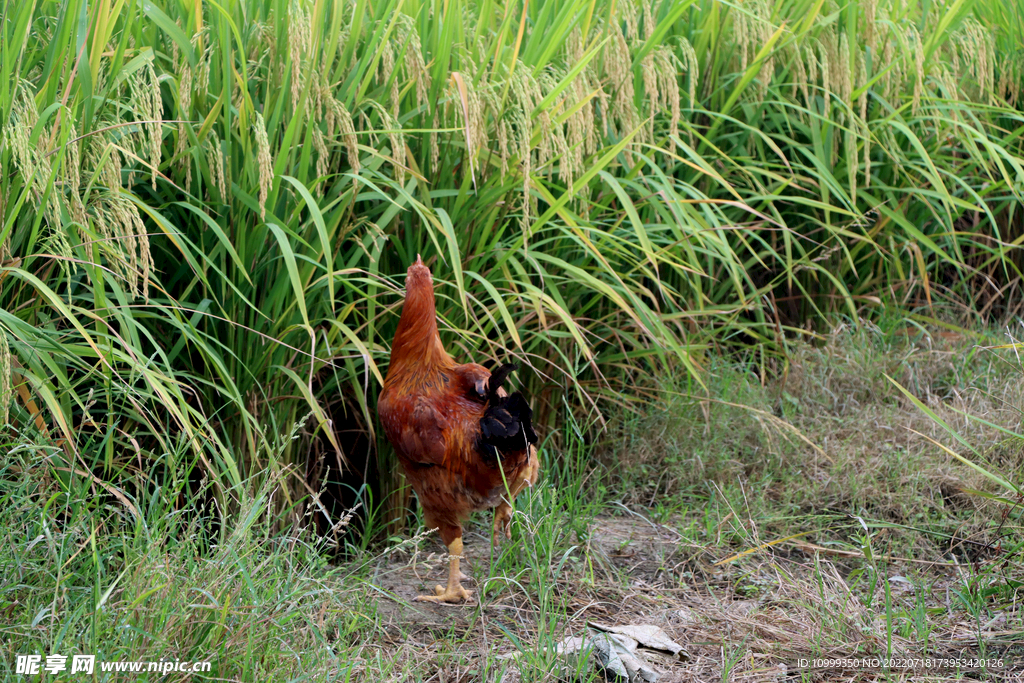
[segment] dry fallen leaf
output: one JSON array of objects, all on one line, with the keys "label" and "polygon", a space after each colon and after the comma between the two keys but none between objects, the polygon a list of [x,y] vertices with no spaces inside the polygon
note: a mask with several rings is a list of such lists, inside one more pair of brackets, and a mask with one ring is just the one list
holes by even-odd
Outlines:
[{"label": "dry fallen leaf", "polygon": [[[556,645],[556,653],[563,657],[568,667],[579,671],[579,665],[591,656],[609,680],[625,681],[629,683],[656,683],[662,675],[646,660],[643,648],[663,656],[670,656],[678,661],[690,661],[690,655],[659,627],[647,624],[632,624],[621,626],[612,626],[588,621],[589,628],[585,635],[567,637]],[[513,652],[498,658],[517,660],[521,653]],[[513,683],[507,671],[502,683]]]},{"label": "dry fallen leaf", "polygon": [[661,628],[648,624],[616,626],[609,626],[593,622],[588,622],[589,626],[604,631],[624,635],[635,641],[644,647],[669,653],[683,661],[689,661],[689,656],[679,644],[671,640]]}]

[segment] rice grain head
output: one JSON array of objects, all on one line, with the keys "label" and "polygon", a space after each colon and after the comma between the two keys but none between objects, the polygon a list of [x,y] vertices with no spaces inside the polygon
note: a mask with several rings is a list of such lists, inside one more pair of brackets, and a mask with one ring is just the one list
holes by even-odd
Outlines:
[{"label": "rice grain head", "polygon": [[227,186],[224,168],[223,155],[219,138],[214,130],[211,129],[208,140],[208,148],[207,161],[211,176],[210,180],[211,184],[217,189],[221,202],[228,202]]},{"label": "rice grain head", "polygon": [[[351,28],[347,22],[341,28],[339,33],[335,55],[331,56],[325,54],[323,59],[327,62],[338,62],[331,65],[331,69],[337,69],[342,83],[350,73],[353,66],[352,64],[340,63],[351,39]],[[325,76],[329,69],[324,69]],[[358,35],[355,42],[358,44]]]},{"label": "rice grain head", "polygon": [[[807,68],[807,82],[813,87],[817,88],[818,72],[818,64],[815,49],[813,45],[809,45],[802,48]],[[812,104],[809,93],[805,91],[805,101],[810,109]]]},{"label": "rice grain head", "polygon": [[252,24],[252,30],[246,46],[246,61],[251,63],[260,61],[263,55],[268,52],[268,47],[272,44],[273,38],[272,29],[268,32],[269,27],[265,22],[255,21]]},{"label": "rice grain head", "polygon": [[5,327],[0,327],[0,428],[5,428],[9,424],[10,410],[14,395],[12,367],[12,357],[7,336],[7,331]]},{"label": "rice grain head", "polygon": [[793,66],[791,75],[792,83],[790,97],[796,101],[798,91],[802,94],[805,102],[807,101],[807,76],[803,60],[801,49],[799,45],[793,45],[787,51],[790,55],[790,61]]},{"label": "rice grain head", "polygon": [[[488,96],[485,91],[484,95],[474,86],[473,78],[463,78],[466,94],[465,110],[463,109],[462,94],[454,82],[449,82],[449,105],[454,105],[457,119],[461,121],[467,145],[467,154],[471,160],[469,169],[485,173],[487,169],[481,169],[477,161],[489,142],[486,124],[486,108]],[[469,55],[463,55],[462,59],[466,70],[464,76],[476,73],[476,67]],[[519,81],[513,77],[512,88],[512,95],[517,96],[516,85]],[[527,68],[520,63],[516,70],[520,71]]]},{"label": "rice grain head", "polygon": [[[945,97],[954,102],[959,100],[959,89],[953,74],[945,65],[940,65],[939,80],[945,93]],[[953,107],[951,111],[953,121],[958,121],[958,108]]]},{"label": "rice grain head", "polygon": [[832,86],[830,52],[827,45],[822,41],[819,45],[819,55],[818,66],[820,67],[821,75],[823,103],[823,115],[827,120],[830,116]]},{"label": "rice grain head", "polygon": [[688,78],[688,87],[687,92],[690,108],[696,108],[696,91],[700,78],[700,66],[694,49],[690,42],[684,37],[679,40],[680,54],[684,70]]},{"label": "rice grain head", "polygon": [[857,151],[856,138],[853,127],[844,134],[845,144],[845,156],[847,160],[847,168],[850,187],[850,195],[852,207],[856,207],[857,186],[857,162],[858,156]]},{"label": "rice grain head", "polygon": [[[584,123],[585,114],[583,110],[589,107],[585,104],[568,118],[566,122],[567,132],[566,136],[569,149],[569,160],[562,163],[571,163],[574,170],[581,166],[584,153],[585,136]],[[574,27],[566,41],[566,64],[570,65],[579,63],[583,59],[584,51],[582,33],[579,27]],[[581,103],[588,93],[586,69],[582,69],[573,80],[568,89],[570,104]],[[502,148],[501,137],[501,132],[499,129],[499,148]]]},{"label": "rice grain head", "polygon": [[[531,108],[523,112],[529,118],[530,111],[536,111],[536,125],[539,135],[537,148],[538,160],[538,166],[542,168],[548,165],[556,155],[554,139],[558,133],[552,119],[550,108],[538,108],[545,94],[555,88],[556,82],[549,71],[542,72],[539,79],[535,79],[524,64],[520,73],[526,76],[525,82],[528,89]],[[492,105],[492,109],[497,109],[498,104],[496,98]],[[488,143],[485,135],[483,145]]]},{"label": "rice grain head", "polygon": [[[15,85],[11,113],[4,127],[4,136],[7,142],[7,146],[11,151],[15,164],[25,178],[32,178],[37,170],[38,156],[34,147],[31,142],[31,134],[38,122],[38,113],[34,98],[31,92],[31,86],[26,80]],[[33,181],[35,189],[38,180],[37,176]]]},{"label": "rice grain head", "polygon": [[[209,43],[198,61],[195,77],[194,91],[205,98],[209,91],[209,82],[211,67],[211,62],[213,55],[213,47]],[[194,40],[202,36],[202,33],[197,33]]]},{"label": "rice grain head", "polygon": [[[100,185],[110,191],[114,191],[121,186],[122,164],[119,148],[114,141],[101,135],[94,135],[89,138],[86,157],[86,166],[93,169],[97,176]],[[104,154],[108,155],[104,161]]]},{"label": "rice grain head", "polygon": [[76,194],[80,191],[80,144],[74,119],[73,112],[69,109],[65,109],[64,114],[61,118],[62,125],[67,127],[67,138],[64,144],[65,152],[62,171],[65,185]]},{"label": "rice grain head", "polygon": [[[180,51],[176,40],[170,40],[172,69],[177,73],[179,68]],[[175,19],[175,24],[179,30],[183,33],[184,29],[182,25],[180,17]]]},{"label": "rice grain head", "polygon": [[858,50],[857,59],[857,89],[862,91],[858,98],[859,122],[863,134],[864,187],[870,186],[870,133],[867,116],[868,98],[866,58],[864,52]]},{"label": "rice grain head", "polygon": [[298,114],[298,102],[304,86],[303,67],[305,56],[308,52],[312,44],[311,13],[306,9],[304,0],[293,0],[289,6],[288,15],[288,35],[289,59],[291,66],[291,103],[293,108]]},{"label": "rice grain head", "polygon": [[327,80],[327,73],[312,74],[309,91],[309,98],[307,101],[307,111],[311,112],[310,121],[311,124],[317,124],[325,120],[325,105],[327,100],[331,95],[331,90]]},{"label": "rice grain head", "polygon": [[69,207],[72,220],[80,225],[85,226],[87,221],[86,209],[81,199],[80,186],[81,182],[80,173],[80,145],[73,115],[70,110],[66,110],[61,123],[67,126],[67,137],[64,145],[65,153],[62,165],[62,172],[63,182],[68,195]]},{"label": "rice grain head", "polygon": [[64,224],[55,223],[50,225],[49,234],[45,241],[44,251],[54,254],[59,257],[57,261],[60,274],[66,279],[66,286],[70,289],[72,285],[71,279],[72,275],[72,264],[75,260],[75,256],[68,242]]},{"label": "rice grain head", "polygon": [[915,78],[911,111],[912,116],[916,114],[920,104],[922,95],[924,76],[924,51],[921,37],[914,26],[910,26],[907,30],[907,41],[912,49]]},{"label": "rice grain head", "polygon": [[1024,55],[1018,54],[1011,58],[1000,60],[999,81],[997,91],[997,95],[1005,100],[1010,107],[1016,107],[1024,77]]},{"label": "rice grain head", "polygon": [[516,149],[519,159],[522,184],[521,228],[525,244],[528,238],[531,212],[530,179],[533,167],[531,139],[533,130],[529,116],[533,109],[532,104],[531,89],[523,73],[525,67],[517,69],[512,78],[511,89],[515,104],[510,112],[512,124],[511,128]]},{"label": "rice grain head", "polygon": [[130,294],[134,299],[140,295],[139,284],[140,266],[138,238],[135,222],[138,212],[134,205],[130,201],[119,195],[114,195],[108,203],[108,214],[113,231],[114,237],[123,265],[121,271],[126,280]]},{"label": "rice grain head", "polygon": [[439,171],[440,167],[439,130],[441,127],[440,112],[438,107],[435,107],[431,124],[431,130],[429,136],[429,148],[430,152],[431,168],[435,173]]},{"label": "rice grain head", "polygon": [[[679,49],[681,61],[675,59],[675,55],[670,51],[669,55],[672,60],[681,67],[687,78],[687,89],[688,105],[691,111],[695,111],[697,107],[696,94],[700,79],[700,66],[694,49],[690,42],[684,38],[680,38]],[[681,118],[681,108],[680,106],[679,118],[674,120],[671,125],[678,136],[678,122]],[[690,145],[694,142],[692,129],[688,129],[687,133]],[[662,75],[667,81],[670,76],[674,82],[675,76],[674,69],[672,73]],[[672,152],[675,148],[675,142],[673,141],[671,147]]]},{"label": "rice grain head", "polygon": [[860,91],[858,98],[858,109],[859,116],[862,122],[867,120],[868,90],[866,86],[867,82],[867,68],[865,55],[863,51],[856,50],[856,89]]},{"label": "rice grain head", "polygon": [[[605,50],[605,69],[613,89],[611,97],[611,117],[615,122],[616,137],[624,137],[637,128],[640,118],[635,105],[635,92],[631,56],[625,37],[616,26],[612,33],[612,39]],[[628,147],[625,153],[627,163],[632,164]]]},{"label": "rice grain head", "polygon": [[660,107],[660,99],[658,85],[658,72],[655,60],[655,50],[651,50],[643,59],[640,66],[642,83],[647,96],[649,110],[647,120],[647,139],[654,140],[654,132],[655,114]]},{"label": "rice grain head", "polygon": [[[192,69],[184,62],[179,77],[179,113],[178,118],[184,121],[191,119],[192,99]],[[180,156],[181,169],[185,174],[185,186],[186,192],[190,192],[191,174],[191,161],[187,153],[188,145],[188,137],[185,123],[178,123],[177,142],[175,150],[175,156]]]},{"label": "rice grain head", "polygon": [[989,29],[981,28],[985,41],[985,53],[987,57],[985,64],[985,96],[983,101],[990,102],[995,88],[995,37]]},{"label": "rice grain head", "polygon": [[[151,174],[151,185],[155,190],[157,174],[161,159],[163,106],[160,90],[160,85],[152,61],[149,60],[141,71],[140,78],[132,81],[132,86],[137,88],[132,97],[133,107],[139,116],[146,121],[144,127],[147,134],[148,148],[148,158]],[[191,103],[191,88],[189,87],[188,102]],[[139,154],[144,157],[144,153]]]},{"label": "rice grain head", "polygon": [[987,56],[984,42],[981,38],[979,27],[969,17],[964,23],[958,37],[966,57],[967,73],[974,78],[979,90],[983,90],[985,79],[983,75],[987,68]]},{"label": "rice grain head", "polygon": [[[571,161],[566,133],[566,124],[555,123],[551,108],[546,108],[538,118],[541,126],[541,137],[548,138],[547,143],[539,147],[544,158],[541,163],[547,165],[549,175],[554,173],[554,162],[558,162],[558,178],[569,188],[573,188],[576,170]],[[565,75],[561,73],[556,74],[549,70],[542,73],[536,83],[538,90],[536,94],[541,99],[554,90]],[[493,110],[497,111],[499,103],[495,102]]]},{"label": "rice grain head", "polygon": [[386,86],[390,80],[389,94],[392,116],[396,118],[400,115],[399,106],[400,93],[397,77],[393,77],[395,68],[395,59],[394,50],[390,41],[386,41],[381,47],[381,56],[378,63],[377,78],[379,85]]},{"label": "rice grain head", "polygon": [[853,67],[856,63],[856,59],[853,53],[854,49],[849,40],[845,30],[841,35],[840,39],[839,54],[839,98],[846,107],[852,105],[853,77]]},{"label": "rice grain head", "polygon": [[[570,150],[570,157],[574,175],[583,171],[584,158],[596,152],[598,135],[595,120],[594,104],[592,100],[584,103],[567,121],[567,144]],[[584,102],[595,89],[594,82],[598,80],[593,77],[593,61],[587,67],[579,72],[570,87],[571,103]],[[576,64],[583,60],[584,52],[584,43],[582,33],[577,26],[571,33],[566,42],[567,64]]]},{"label": "rice grain head", "polygon": [[[662,107],[668,109],[669,115],[669,152],[675,152],[675,141],[679,136],[679,123],[681,119],[681,109],[680,90],[677,79],[677,61],[674,53],[668,46],[663,46],[656,51],[658,56],[657,63]],[[687,66],[686,70],[690,72],[689,93],[692,102],[695,86],[696,71]]]},{"label": "rice grain head", "polygon": [[899,62],[894,60],[893,30],[889,27],[883,40],[881,64],[890,67],[883,70],[881,80],[881,95],[883,99],[892,100],[893,85],[894,81],[899,82],[893,75],[898,75]]},{"label": "rice grain head", "polygon": [[[957,84],[951,72],[945,65],[941,65],[939,71],[938,80],[946,98],[954,102],[959,99]],[[959,120],[958,107],[951,107],[950,117],[955,131],[958,126]]]},{"label": "rice grain head", "polygon": [[320,84],[316,89],[317,93],[316,101],[320,103],[320,110],[318,110],[316,117],[318,121],[322,119],[326,124],[326,137],[333,139],[339,123],[336,111],[336,106],[332,103],[333,97],[330,85],[326,81],[325,76]]},{"label": "rice grain head", "polygon": [[[35,201],[42,202],[46,192],[52,170],[49,153],[45,146],[49,138],[40,134],[35,145],[31,141],[32,132],[40,120],[31,84],[27,81],[22,81],[14,87],[11,115],[5,127],[4,137],[13,154],[15,164],[25,178],[33,178],[31,187]],[[40,207],[50,226],[60,226],[60,206],[57,192],[50,192],[46,204]]]},{"label": "rice grain head", "polygon": [[404,182],[406,158],[404,138],[399,121],[391,115],[386,108],[374,101],[368,100],[369,104],[379,112],[381,119],[381,123],[386,129],[391,149],[392,166],[395,179],[400,183]]},{"label": "rice grain head", "polygon": [[[323,134],[319,126],[314,124],[312,127],[312,136],[314,149],[317,153],[317,159],[316,166],[318,179],[324,180],[329,172],[329,152],[327,148]],[[316,185],[318,193],[323,194],[326,182],[318,182]]]},{"label": "rice grain head", "polygon": [[643,17],[643,39],[645,42],[651,39],[656,29],[657,21],[650,0],[643,0],[641,10]]},{"label": "rice grain head", "polygon": [[748,50],[750,46],[750,33],[748,30],[748,20],[746,15],[742,10],[743,4],[741,3],[733,10],[733,30],[740,60],[740,72],[745,71],[748,63]]},{"label": "rice grain head", "polygon": [[632,0],[621,0],[619,4],[619,20],[624,23],[626,28],[625,37],[632,42],[639,38],[639,32],[638,9]]},{"label": "rice grain head", "polygon": [[[821,45],[822,49],[820,62],[822,81],[824,88],[824,117],[828,120],[832,115],[832,97],[838,97],[843,89],[842,82],[842,68],[839,46],[840,42],[833,27],[829,25],[821,34]],[[831,137],[831,143],[829,163],[833,164],[838,157],[839,146],[842,141],[842,135],[837,129]],[[837,121],[841,120],[843,116],[842,109],[836,116]]]},{"label": "rice grain head", "polygon": [[[952,74],[958,81],[961,75],[960,52],[960,41],[952,40],[947,42],[945,46],[949,53],[952,70]],[[969,52],[964,55],[969,58],[970,53]]]},{"label": "rice grain head", "polygon": [[510,145],[513,135],[510,124],[506,121],[505,117],[499,117],[495,127],[496,142],[500,173],[503,176],[507,175],[509,170]]},{"label": "rice grain head", "polygon": [[141,296],[144,300],[148,300],[148,282],[153,266],[149,237],[136,204],[125,198],[124,202],[134,230],[139,252],[136,263],[139,269],[138,276],[141,281]]},{"label": "rice grain head", "polygon": [[871,144],[870,129],[865,120],[864,125],[863,163],[864,167],[864,187],[870,187],[871,183],[871,160],[870,156]]},{"label": "rice grain head", "polygon": [[876,52],[876,43],[877,35],[876,26],[877,0],[862,0],[861,8],[864,16],[864,43],[870,50],[873,58],[877,57]]},{"label": "rice grain head", "polygon": [[113,211],[113,204],[119,199],[115,193],[105,193],[101,201],[91,202],[95,228],[101,238],[99,246],[106,256],[106,260],[113,272],[122,278],[126,278],[125,272],[126,254],[118,226],[120,221]]},{"label": "rice grain head", "polygon": [[405,47],[403,65],[406,77],[415,83],[416,107],[422,107],[427,103],[431,84],[431,76],[423,58],[420,36],[411,17],[402,14],[397,29],[399,38]]},{"label": "rice grain head", "polygon": [[254,137],[258,177],[260,213],[261,221],[266,219],[266,204],[273,181],[274,172],[268,137],[263,116],[260,112],[255,112],[252,125],[252,130]]},{"label": "rice grain head", "polygon": [[[745,71],[749,63],[756,58],[761,46],[767,43],[772,34],[771,9],[764,0],[748,0],[737,5],[734,10],[733,19],[733,29],[735,33],[735,41],[740,61],[739,71]],[[758,72],[758,96],[763,100],[774,72],[774,52],[765,57]]]},{"label": "rice grain head", "polygon": [[649,103],[647,140],[654,140],[654,126],[656,115],[667,111],[669,115],[668,140],[670,152],[675,150],[675,140],[679,134],[678,125],[681,117],[680,110],[680,89],[677,79],[678,65],[674,52],[666,46],[661,46],[650,51],[641,64],[642,79]]},{"label": "rice grain head", "polygon": [[350,113],[342,102],[332,97],[329,101],[329,110],[332,116],[332,120],[336,122],[344,144],[346,148],[347,158],[351,172],[357,175],[361,169],[358,145],[358,139],[356,134],[354,122]]}]

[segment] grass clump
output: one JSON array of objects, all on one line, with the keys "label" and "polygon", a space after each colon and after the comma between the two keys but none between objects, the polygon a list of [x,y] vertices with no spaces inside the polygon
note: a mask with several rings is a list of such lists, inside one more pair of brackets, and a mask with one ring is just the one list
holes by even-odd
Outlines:
[{"label": "grass clump", "polygon": [[[900,551],[915,557],[942,555],[953,545],[973,557],[972,546],[994,547],[1001,533],[996,506],[966,492],[993,489],[982,476],[934,447],[945,432],[925,414],[918,411],[886,377],[913,387],[934,412],[951,423],[965,424],[965,437],[1011,482],[1020,474],[1019,458],[1014,457],[1016,440],[991,425],[1019,427],[1021,417],[1019,376],[996,351],[978,348],[975,343],[996,340],[987,333],[944,337],[938,332],[907,337],[902,327],[888,332],[869,326],[850,328],[840,326],[819,347],[803,344],[794,347],[786,377],[762,385],[756,375],[723,363],[711,370],[710,394],[703,400],[682,398],[633,423],[621,440],[620,487],[628,492],[627,501],[664,511],[666,518],[685,510],[706,541],[707,525],[698,511],[710,502],[741,507],[774,537],[808,531],[808,518],[825,529],[854,535],[859,525],[849,516],[864,516],[892,528],[886,532]],[[963,423],[962,413],[984,416],[982,421]]]},{"label": "grass clump", "polygon": [[[357,581],[352,567],[332,567],[314,538],[274,536],[263,513],[269,501],[266,493],[244,504],[241,522],[230,530],[224,543],[211,546],[202,523],[165,490],[143,487],[127,508],[113,497],[93,490],[92,483],[82,476],[66,478],[47,464],[33,463],[35,452],[22,446],[6,461],[0,475],[0,567],[0,612],[4,614],[3,667],[12,678],[17,654],[65,654],[94,654],[99,681],[112,675],[101,673],[98,661],[211,662],[210,676],[248,681],[268,677],[292,680],[324,680],[325,676],[342,677],[356,665],[362,648],[377,627],[373,611],[351,610],[365,598],[366,586]],[[161,674],[143,674],[139,680],[156,680]]]}]

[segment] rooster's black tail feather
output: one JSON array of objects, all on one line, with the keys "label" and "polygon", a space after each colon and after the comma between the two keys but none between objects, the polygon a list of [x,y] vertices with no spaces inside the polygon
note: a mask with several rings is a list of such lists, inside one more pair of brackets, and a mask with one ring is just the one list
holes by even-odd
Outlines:
[{"label": "rooster's black tail feather", "polygon": [[505,364],[494,371],[488,381],[488,406],[481,421],[481,452],[491,457],[496,457],[495,450],[502,453],[511,453],[523,451],[539,440],[532,426],[532,410],[526,400],[520,392],[515,392],[507,396],[499,396],[498,391],[510,373],[519,367],[514,364]]}]

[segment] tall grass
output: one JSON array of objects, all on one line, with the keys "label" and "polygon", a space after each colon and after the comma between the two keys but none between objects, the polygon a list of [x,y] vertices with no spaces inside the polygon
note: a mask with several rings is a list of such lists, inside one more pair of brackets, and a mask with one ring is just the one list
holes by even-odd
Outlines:
[{"label": "tall grass", "polygon": [[1021,289],[1022,87],[1024,20],[1016,3],[794,0],[645,2],[564,0],[544,3],[257,0],[223,2],[40,0],[5,4],[2,19],[0,194],[0,399],[14,443],[58,445],[44,460],[62,479],[89,478],[130,511],[140,480],[187,495],[210,483],[217,511],[237,510],[268,475],[290,475],[274,505],[298,517],[311,439],[337,465],[359,460],[339,422],[376,440],[373,410],[398,312],[404,268],[421,252],[435,269],[444,340],[461,358],[520,360],[541,421],[558,431],[557,408],[566,402],[585,424],[600,421],[603,410],[657,396],[659,377],[683,373],[697,386],[707,349],[724,343],[776,355],[805,321],[831,314],[867,315],[887,304],[915,307],[955,301],[988,315],[1018,312]]}]

